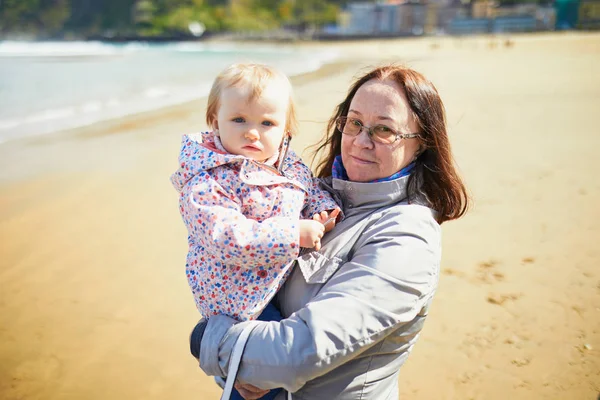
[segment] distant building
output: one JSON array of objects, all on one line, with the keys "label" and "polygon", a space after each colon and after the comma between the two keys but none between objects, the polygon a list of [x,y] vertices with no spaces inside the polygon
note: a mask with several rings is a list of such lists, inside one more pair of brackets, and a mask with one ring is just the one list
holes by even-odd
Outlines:
[{"label": "distant building", "polygon": [[404,35],[424,34],[424,29],[426,16],[424,4],[412,4],[405,1],[392,0],[385,3],[357,2],[348,4],[345,19],[346,24],[342,32],[351,35],[395,36]]},{"label": "distant building", "polygon": [[397,6],[393,5],[370,3],[348,3],[348,11],[350,15],[350,19],[348,27],[348,33],[352,35],[369,35],[383,33],[394,33],[394,24],[396,17],[396,10]]},{"label": "distant building", "polygon": [[[348,3],[345,9],[338,15],[338,24],[328,28],[327,33],[339,36],[405,36],[409,35],[458,34],[517,32],[552,30],[561,24],[557,10],[562,10],[558,6],[560,2],[581,2],[579,21],[579,27],[600,27],[600,0],[555,0],[555,6],[526,3],[499,7],[496,0],[389,0],[376,2],[356,2]],[[572,27],[578,22],[576,13],[569,14],[568,26]]]}]

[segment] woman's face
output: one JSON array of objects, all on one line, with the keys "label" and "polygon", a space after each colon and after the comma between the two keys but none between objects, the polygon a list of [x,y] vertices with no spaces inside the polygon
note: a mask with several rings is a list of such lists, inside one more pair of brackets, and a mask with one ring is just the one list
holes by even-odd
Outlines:
[{"label": "woman's face", "polygon": [[[381,144],[371,140],[365,128],[360,134],[354,137],[342,133],[341,152],[343,164],[351,181],[366,182],[390,176],[406,166],[412,161],[419,148],[418,139],[399,139],[391,144]],[[398,84],[391,80],[386,79],[382,81],[376,80],[368,81],[359,88],[351,102],[348,117],[358,119],[363,126],[370,127],[377,125],[386,125],[401,134],[418,132],[418,124],[412,113],[404,92]]]}]

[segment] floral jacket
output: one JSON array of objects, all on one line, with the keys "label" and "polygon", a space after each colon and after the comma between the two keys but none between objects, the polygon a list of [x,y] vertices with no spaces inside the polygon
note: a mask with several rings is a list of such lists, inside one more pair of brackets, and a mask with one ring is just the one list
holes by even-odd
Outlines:
[{"label": "floral jacket", "polygon": [[188,232],[189,250],[186,265],[187,278],[199,311],[204,316],[224,314],[239,320],[255,319],[275,294],[289,273],[292,263],[299,255],[299,220],[324,210],[331,210],[338,207],[330,194],[318,186],[309,169],[293,151],[287,149],[287,140],[283,145],[278,159],[264,164],[242,156],[227,153],[212,132],[184,136],[179,159],[180,167],[171,177],[171,181],[180,195],[180,211]]}]

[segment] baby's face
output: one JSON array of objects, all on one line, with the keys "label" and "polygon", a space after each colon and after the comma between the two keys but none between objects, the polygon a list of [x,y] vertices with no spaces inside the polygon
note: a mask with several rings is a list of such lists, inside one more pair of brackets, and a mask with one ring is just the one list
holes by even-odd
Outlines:
[{"label": "baby's face", "polygon": [[272,82],[267,85],[258,98],[250,100],[250,89],[246,87],[230,87],[223,90],[221,94],[219,110],[213,128],[218,134],[225,149],[232,154],[242,155],[258,161],[264,161],[273,156],[278,150],[285,133],[289,96],[289,92],[287,88],[277,82]]}]

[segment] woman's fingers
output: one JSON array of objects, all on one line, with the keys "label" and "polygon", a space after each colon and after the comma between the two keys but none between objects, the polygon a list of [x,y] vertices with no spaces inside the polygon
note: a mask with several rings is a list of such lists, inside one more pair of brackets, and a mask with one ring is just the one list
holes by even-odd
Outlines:
[{"label": "woman's fingers", "polygon": [[237,380],[234,386],[237,388],[237,386],[241,387],[250,392],[255,393],[266,393],[270,390],[266,389],[262,389],[248,383],[242,383],[238,381]]},{"label": "woman's fingers", "polygon": [[239,392],[242,397],[247,400],[254,400],[259,399],[265,395],[270,391],[268,390],[261,389],[249,384],[244,384],[237,381],[234,385],[235,389]]},{"label": "woman's fingers", "polygon": [[328,216],[328,215],[327,211],[322,211],[322,212],[314,214],[313,216],[313,220],[323,223],[327,220]]},{"label": "woman's fingers", "polygon": [[341,210],[340,208],[335,208],[329,215],[330,218],[335,218],[336,220],[339,214],[340,214]]},{"label": "woman's fingers", "polygon": [[341,211],[341,208],[337,208],[327,215],[327,218],[323,223],[325,227],[326,232],[328,232],[332,230],[336,223],[338,217]]}]

